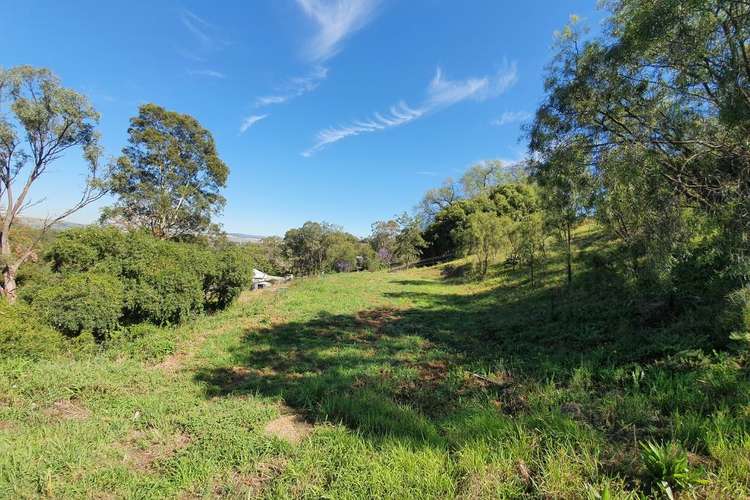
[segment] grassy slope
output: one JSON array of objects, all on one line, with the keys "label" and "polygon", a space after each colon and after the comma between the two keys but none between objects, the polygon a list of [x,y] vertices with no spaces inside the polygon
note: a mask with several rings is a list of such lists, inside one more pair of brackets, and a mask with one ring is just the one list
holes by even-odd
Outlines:
[{"label": "grassy slope", "polygon": [[[627,287],[604,269],[577,268],[577,283],[569,292],[561,288],[562,264],[556,260],[548,270],[544,287],[530,288],[523,272],[497,267],[493,278],[481,284],[442,277],[440,268],[393,273],[349,274],[304,281],[282,291],[248,296],[229,310],[180,329],[180,352],[155,367],[112,353],[40,361],[0,360],[0,497],[76,497],[113,495],[119,497],[205,496],[209,495],[332,498],[517,497],[521,495],[576,498],[606,487],[619,498],[628,490],[646,488],[638,443],[645,439],[676,440],[692,451],[691,464],[708,483],[687,493],[716,498],[750,496],[750,383],[734,357],[697,355],[714,347],[715,319],[710,305],[697,305],[668,320],[647,315],[627,298]],[[268,422],[292,410],[316,425],[312,434],[296,446],[263,433]]]}]

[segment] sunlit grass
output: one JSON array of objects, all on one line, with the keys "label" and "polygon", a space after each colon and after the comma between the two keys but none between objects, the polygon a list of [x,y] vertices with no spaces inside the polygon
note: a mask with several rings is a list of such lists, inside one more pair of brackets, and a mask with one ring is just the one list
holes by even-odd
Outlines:
[{"label": "sunlit grass", "polygon": [[[665,323],[646,324],[639,319],[627,285],[616,276],[590,267],[582,254],[576,260],[574,286],[565,288],[562,261],[556,256],[546,269],[542,286],[530,288],[524,270],[495,265],[487,281],[443,277],[441,267],[394,273],[354,273],[302,280],[287,289],[248,295],[228,310],[173,331],[174,341],[145,356],[128,345],[93,354],[70,354],[46,361],[0,360],[0,497],[203,497],[412,498],[625,497],[635,493],[658,494],[652,466],[644,462],[642,443],[673,443],[685,452],[693,481],[671,485],[683,495],[732,498],[750,495],[750,385],[742,355],[721,354],[718,329],[709,309],[687,311]],[[313,432],[297,445],[265,433],[265,424],[290,411],[313,425]],[[607,245],[588,229],[577,236],[602,250]]]}]

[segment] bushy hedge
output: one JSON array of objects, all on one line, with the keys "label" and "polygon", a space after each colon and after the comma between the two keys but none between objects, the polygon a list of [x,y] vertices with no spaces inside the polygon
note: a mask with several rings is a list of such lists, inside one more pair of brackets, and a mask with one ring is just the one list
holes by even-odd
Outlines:
[{"label": "bushy hedge", "polygon": [[210,264],[205,272],[203,289],[205,294],[206,302],[209,307],[221,309],[226,307],[238,297],[244,287],[248,286],[252,282],[253,263],[248,253],[236,246],[230,246],[214,254],[212,259],[205,259]]},{"label": "bushy hedge", "polygon": [[116,262],[127,289],[125,310],[127,319],[132,322],[147,321],[161,325],[179,323],[204,309],[205,296],[203,289],[204,274],[210,265],[205,262],[210,259],[209,251],[201,251],[189,244],[160,241],[146,236],[138,236],[128,242],[127,254]]},{"label": "bushy hedge", "polygon": [[246,254],[231,246],[221,249],[195,244],[158,240],[147,234],[138,232],[124,232],[113,228],[87,227],[72,229],[61,233],[48,250],[46,257],[51,263],[53,270],[61,276],[75,276],[88,273],[111,276],[121,282],[123,289],[119,317],[128,323],[149,322],[160,325],[177,324],[208,308],[213,309],[227,307],[251,281],[252,264]]},{"label": "bushy hedge", "polygon": [[123,312],[124,298],[123,284],[118,277],[108,274],[92,271],[62,275],[62,276],[38,291],[32,303],[45,322],[59,331],[70,336],[76,336],[83,332],[89,332],[100,338],[116,328]]},{"label": "bushy hedge", "polygon": [[0,300],[0,356],[21,356],[42,358],[58,353],[62,347],[62,337],[60,333],[44,325],[36,315],[35,311],[27,305],[21,302],[11,306],[4,300]]}]

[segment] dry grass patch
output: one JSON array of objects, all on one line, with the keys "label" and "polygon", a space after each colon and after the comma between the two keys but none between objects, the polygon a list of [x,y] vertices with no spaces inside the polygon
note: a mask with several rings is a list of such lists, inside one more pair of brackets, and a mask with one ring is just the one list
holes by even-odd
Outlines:
[{"label": "dry grass patch", "polygon": [[380,333],[385,326],[391,323],[401,320],[402,318],[397,309],[389,308],[379,308],[379,309],[360,311],[357,313],[356,318],[358,323],[372,330],[373,332]]},{"label": "dry grass patch", "polygon": [[526,495],[531,488],[533,482],[525,465],[522,461],[515,465],[509,463],[487,465],[480,470],[466,476],[462,482],[458,498],[463,499],[518,498]]},{"label": "dry grass patch", "polygon": [[314,426],[306,421],[299,414],[291,413],[286,413],[271,421],[265,426],[264,431],[267,435],[281,439],[291,444],[295,445],[301,442],[313,432]]},{"label": "dry grass patch", "polygon": [[167,459],[171,457],[178,451],[189,445],[192,440],[189,435],[181,432],[165,435],[156,430],[144,431],[139,430],[131,433],[125,441],[123,461],[130,467],[136,470],[143,471],[147,471],[152,469],[155,462]]},{"label": "dry grass patch", "polygon": [[42,410],[42,412],[45,416],[61,420],[85,420],[91,416],[91,412],[81,404],[78,402],[70,400],[58,400],[51,406]]},{"label": "dry grass patch", "polygon": [[232,471],[228,478],[214,487],[213,493],[216,498],[257,498],[261,497],[268,485],[283,472],[287,464],[287,460],[281,457],[275,457],[260,463],[253,470],[248,472]]}]

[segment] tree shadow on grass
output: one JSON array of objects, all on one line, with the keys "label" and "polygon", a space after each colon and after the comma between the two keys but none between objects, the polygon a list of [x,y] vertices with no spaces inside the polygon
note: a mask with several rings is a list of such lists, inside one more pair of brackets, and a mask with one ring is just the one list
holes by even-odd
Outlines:
[{"label": "tree shadow on grass", "polygon": [[202,368],[195,373],[195,379],[204,384],[207,397],[233,397],[248,394],[283,398],[284,403],[314,422],[326,421],[340,423],[372,439],[392,439],[418,446],[449,447],[458,444],[445,436],[444,423],[470,420],[474,408],[495,411],[500,419],[523,416],[526,409],[522,387],[548,383],[567,384],[582,365],[609,370],[664,358],[681,350],[715,348],[715,340],[705,322],[677,322],[668,327],[643,327],[625,297],[625,285],[612,277],[582,277],[582,285],[563,292],[555,288],[501,287],[470,295],[430,293],[421,280],[402,280],[403,291],[383,293],[386,297],[411,299],[421,307],[405,310],[383,308],[362,311],[351,315],[337,315],[321,312],[313,319],[246,331],[242,342],[230,352],[233,361],[223,366]]}]

